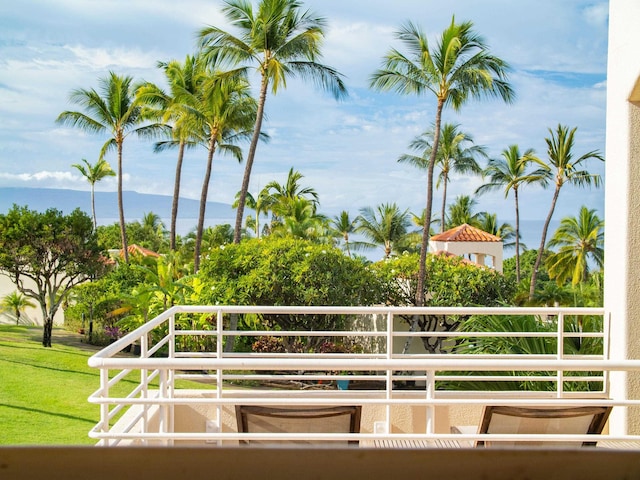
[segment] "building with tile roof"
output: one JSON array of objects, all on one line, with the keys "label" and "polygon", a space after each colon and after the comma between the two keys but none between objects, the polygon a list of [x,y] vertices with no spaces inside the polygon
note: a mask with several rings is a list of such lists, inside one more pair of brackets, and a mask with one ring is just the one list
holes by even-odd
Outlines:
[{"label": "building with tile roof", "polygon": [[429,245],[430,253],[445,252],[466,258],[481,266],[491,267],[502,274],[503,256],[503,243],[501,238],[467,224],[463,224],[431,237]]}]

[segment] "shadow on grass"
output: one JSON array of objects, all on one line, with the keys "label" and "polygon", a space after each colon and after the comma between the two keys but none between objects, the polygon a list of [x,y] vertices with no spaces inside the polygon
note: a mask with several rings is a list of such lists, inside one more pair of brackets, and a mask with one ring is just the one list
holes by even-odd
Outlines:
[{"label": "shadow on grass", "polygon": [[[34,345],[17,342],[12,342],[7,340],[3,340],[0,342],[6,342],[1,347],[20,349],[49,352],[54,353],[61,353],[67,355],[76,355],[88,358],[94,353],[99,351],[102,347],[92,347],[88,346],[84,348],[75,346],[57,345],[54,342],[54,347],[50,348],[39,345]],[[64,350],[58,350],[54,348],[57,346],[64,347]],[[82,352],[72,351],[75,349],[80,349]]]},{"label": "shadow on grass", "polygon": [[25,366],[47,370],[68,373],[85,375],[93,377],[97,377],[99,374],[99,372],[87,372],[67,369],[63,369],[49,366],[38,365],[37,363],[32,363],[0,358],[0,361],[11,363],[18,365]]},{"label": "shadow on grass", "polygon": [[96,423],[96,419],[85,418],[66,414],[62,413],[58,413],[44,410],[27,407],[18,406],[0,403],[0,408],[6,408],[28,412],[33,413],[46,415],[59,417],[64,418],[71,420],[75,420],[88,423],[92,425]]}]

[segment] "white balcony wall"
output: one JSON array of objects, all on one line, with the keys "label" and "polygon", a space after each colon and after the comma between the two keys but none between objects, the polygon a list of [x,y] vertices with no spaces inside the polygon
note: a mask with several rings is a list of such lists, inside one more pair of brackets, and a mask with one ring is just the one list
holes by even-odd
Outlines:
[{"label": "white balcony wall", "polygon": [[[640,30],[637,25],[640,17],[640,3],[636,0],[610,0],[608,69],[607,77],[606,162],[605,212],[605,309],[611,316],[611,358],[620,360],[640,358],[640,344],[637,333],[640,329],[640,222]],[[637,397],[640,392],[640,378],[637,373],[628,374],[622,373],[612,373],[612,393],[614,398]],[[640,433],[640,416],[628,414],[619,408],[611,417],[612,432],[621,433]]]}]

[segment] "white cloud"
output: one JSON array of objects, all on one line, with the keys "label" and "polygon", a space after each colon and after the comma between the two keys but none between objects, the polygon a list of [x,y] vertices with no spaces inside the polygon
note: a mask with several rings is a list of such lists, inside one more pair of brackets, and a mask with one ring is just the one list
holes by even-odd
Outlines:
[{"label": "white cloud", "polygon": [[[471,20],[495,53],[515,67],[511,77],[518,99],[510,107],[495,101],[466,104],[457,115],[447,108],[443,120],[457,122],[495,155],[512,143],[544,153],[546,130],[560,122],[578,128],[577,150],[604,149],[607,2],[595,0],[554,1],[524,0],[458,0],[449,3],[432,0],[405,0],[392,4],[385,0],[305,0],[304,5],[329,20],[322,61],[344,73],[351,96],[342,103],[296,79],[276,96],[268,96],[266,129],[273,141],[259,145],[252,182],[252,192],[275,178],[282,180],[293,165],[320,194],[322,209],[340,211],[392,202],[418,212],[424,204],[424,174],[395,162],[413,138],[431,125],[435,111],[432,97],[414,98],[368,90],[369,77],[392,45],[398,45],[392,34],[408,18],[421,26],[433,40],[451,20]],[[195,32],[207,23],[226,27],[220,11],[221,2],[150,0],[96,2],[91,0],[29,0],[1,3],[0,8],[0,154],[0,183],[67,188],[90,188],[70,166],[84,158],[94,162],[106,137],[54,125],[59,112],[73,107],[66,101],[73,88],[98,88],[98,79],[109,70],[162,83],[161,73],[155,66],[156,60],[181,59],[195,49]],[[153,154],[150,142],[126,140],[124,162],[125,188],[152,193],[172,194],[175,153]],[[244,166],[219,155],[215,156],[209,199],[230,203],[239,188]],[[183,196],[199,199],[206,153],[199,150],[187,153],[183,176]],[[511,218],[512,202],[499,195],[482,197],[478,208],[497,211],[501,220]],[[449,198],[474,189],[477,179],[455,179]],[[601,190],[577,197],[563,191],[563,208],[582,198],[595,202],[603,196]],[[115,178],[99,182],[96,188],[115,189]],[[539,195],[546,209],[547,192],[526,192]],[[541,213],[530,208],[525,214],[539,219]]]},{"label": "white cloud", "polygon": [[[113,49],[99,48],[90,48],[80,45],[66,45],[62,48],[71,52],[74,57],[71,63],[77,67],[82,68],[88,68],[92,70],[122,69],[150,69],[154,68],[158,60],[156,55],[152,52],[143,52],[138,49],[118,48]],[[58,66],[69,65],[66,61]]]}]

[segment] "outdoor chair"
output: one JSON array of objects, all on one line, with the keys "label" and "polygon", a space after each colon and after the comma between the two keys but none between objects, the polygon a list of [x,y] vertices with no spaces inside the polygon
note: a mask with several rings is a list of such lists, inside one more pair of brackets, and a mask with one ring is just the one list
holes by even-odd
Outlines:
[{"label": "outdoor chair", "polygon": [[[478,434],[569,434],[580,435],[589,434],[600,435],[606,423],[612,408],[608,406],[558,407],[529,406],[525,407],[513,406],[485,406]],[[474,444],[479,447],[500,447],[521,446],[526,447],[537,446],[546,448],[555,447],[595,446],[598,440],[581,442],[569,441],[495,441],[495,442],[479,440]]]},{"label": "outdoor chair", "polygon": [[[275,407],[236,405],[236,419],[239,433],[360,433],[361,406],[299,406]],[[344,441],[320,440],[241,440],[241,444],[260,445],[286,445],[297,444],[334,446],[357,445],[357,440]]]}]

